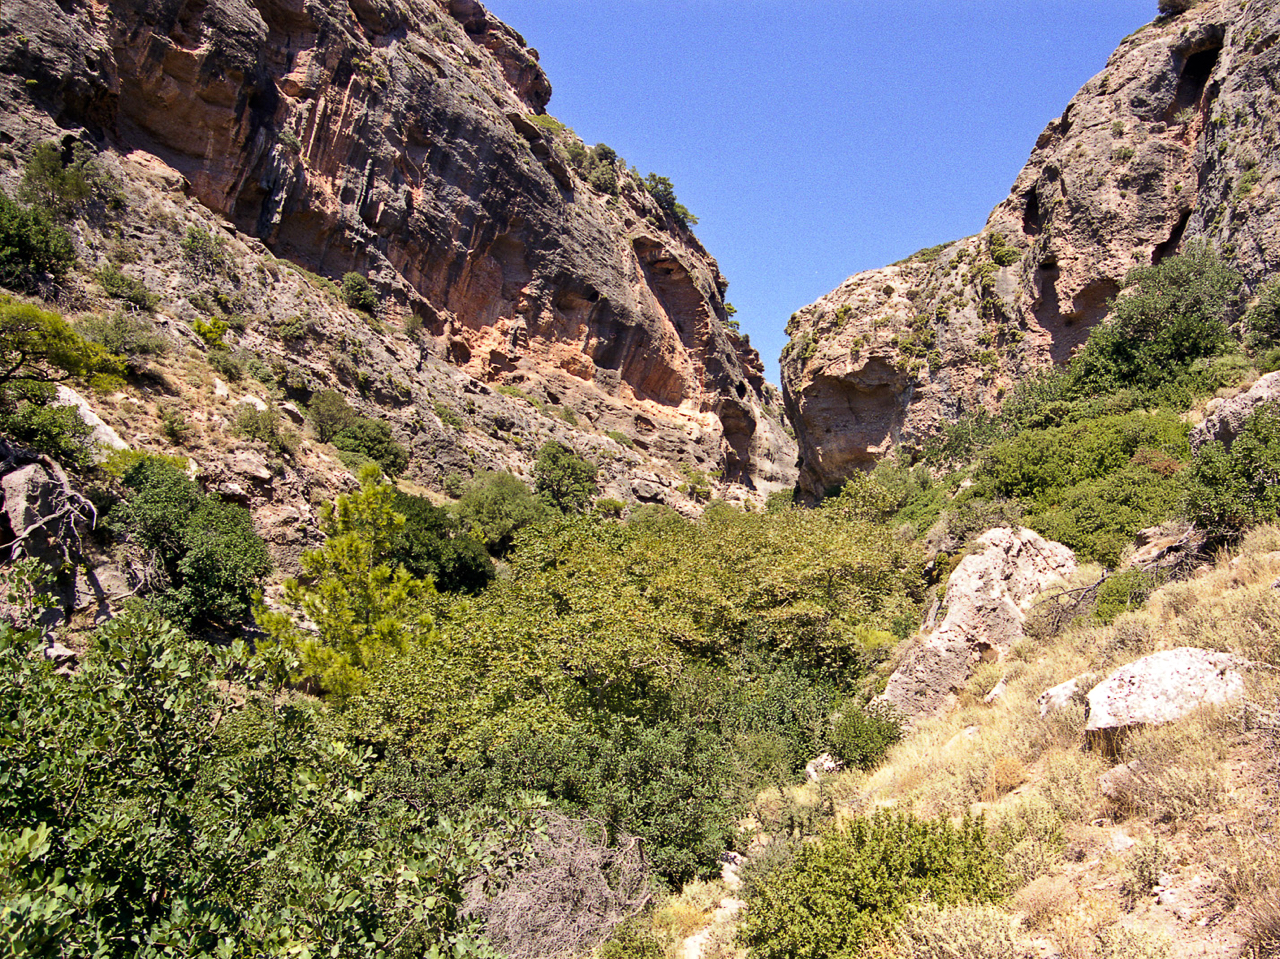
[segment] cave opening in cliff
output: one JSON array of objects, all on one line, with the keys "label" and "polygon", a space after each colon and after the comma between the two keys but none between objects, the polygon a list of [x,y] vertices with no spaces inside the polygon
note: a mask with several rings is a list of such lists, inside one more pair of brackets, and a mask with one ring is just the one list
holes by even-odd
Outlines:
[{"label": "cave opening in cliff", "polygon": [[1175,253],[1180,245],[1191,215],[1191,210],[1184,210],[1181,215],[1178,222],[1172,230],[1168,239],[1154,247],[1152,255],[1152,265],[1157,265],[1163,260]]},{"label": "cave opening in cliff", "polygon": [[1023,219],[1023,233],[1028,236],[1033,236],[1040,233],[1042,222],[1039,200],[1036,189],[1034,187],[1025,194],[1025,207]]},{"label": "cave opening in cliff", "polygon": [[1198,104],[1210,76],[1218,61],[1221,50],[1221,43],[1196,52],[1188,56],[1183,66],[1171,110],[1176,112]]}]

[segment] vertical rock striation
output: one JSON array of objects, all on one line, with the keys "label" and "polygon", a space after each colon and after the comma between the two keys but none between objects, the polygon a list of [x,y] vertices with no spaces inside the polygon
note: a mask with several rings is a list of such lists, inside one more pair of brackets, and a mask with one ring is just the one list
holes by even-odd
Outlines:
[{"label": "vertical rock striation", "polygon": [[925,250],[897,264],[853,276],[836,290],[793,315],[782,360],[783,395],[800,444],[802,488],[814,496],[895,448],[919,448],[944,422],[981,409],[996,411],[1005,392],[1030,372],[1067,359],[1104,315],[1130,269],[1174,254],[1192,237],[1204,237],[1229,254],[1252,288],[1280,265],[1280,203],[1276,76],[1280,74],[1280,9],[1272,4],[1206,0],[1180,16],[1160,18],[1122,41],[1102,72],[1088,82],[1038,138],[1030,159],[979,235]]}]

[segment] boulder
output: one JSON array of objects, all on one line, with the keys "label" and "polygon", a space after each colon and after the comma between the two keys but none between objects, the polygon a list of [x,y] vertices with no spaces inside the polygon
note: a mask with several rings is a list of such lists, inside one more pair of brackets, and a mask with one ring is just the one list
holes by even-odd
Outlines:
[{"label": "boulder", "polygon": [[1043,718],[1053,713],[1065,710],[1074,703],[1085,704],[1087,692],[1097,681],[1097,676],[1092,673],[1086,673],[1050,688],[1041,694],[1037,699],[1040,715]]},{"label": "boulder", "polygon": [[1190,442],[1193,450],[1197,450],[1205,443],[1217,440],[1229,449],[1249,415],[1260,406],[1280,400],[1280,370],[1260,377],[1249,390],[1233,398],[1221,401],[1211,406],[1205,420],[1191,431]]},{"label": "boulder", "polygon": [[[75,407],[81,419],[92,429],[89,439],[91,443],[113,450],[129,449],[128,444],[108,425],[100,418],[77,392],[63,385],[58,385],[55,405]],[[106,454],[99,453],[94,457],[100,461]]]},{"label": "boulder", "polygon": [[977,540],[977,550],[962,560],[951,575],[946,591],[947,615],[936,631],[924,639],[889,679],[883,698],[909,719],[936,712],[947,706],[968,680],[977,661],[999,661],[1022,636],[1025,613],[1038,594],[1051,583],[1071,575],[1077,569],[1073,552],[1065,546],[1047,541],[1029,529],[1002,527],[989,531]]},{"label": "boulder", "polygon": [[805,771],[807,780],[811,782],[817,782],[824,776],[840,770],[843,764],[828,753],[824,753],[806,763]]},{"label": "boulder", "polygon": [[1092,689],[1087,697],[1086,738],[1095,742],[1108,740],[1120,731],[1134,726],[1162,724],[1178,720],[1200,706],[1224,704],[1243,696],[1245,682],[1235,668],[1242,663],[1230,654],[1187,647],[1150,654],[1120,668]]}]

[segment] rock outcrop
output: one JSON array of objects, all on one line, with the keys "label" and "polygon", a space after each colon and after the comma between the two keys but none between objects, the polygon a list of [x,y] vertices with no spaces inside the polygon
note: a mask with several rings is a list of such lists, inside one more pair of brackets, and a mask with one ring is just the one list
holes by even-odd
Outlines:
[{"label": "rock outcrop", "polygon": [[[565,410],[578,448],[614,433],[660,464],[715,473],[747,497],[792,485],[795,455],[756,351],[724,323],[725,279],[696,238],[621,162],[612,166],[617,186],[588,179],[569,159],[582,144],[544,111],[552,91],[533,49],[473,0],[220,0],[192,3],[13,0],[0,11],[0,136],[11,158],[22,158],[40,141],[89,143],[124,186],[130,213],[118,239],[87,224],[76,233],[82,264],[91,268],[111,257],[161,296],[161,322],[183,327],[209,311],[214,286],[235,315],[264,320],[230,336],[233,346],[284,361],[321,386],[336,377],[365,402],[405,415],[389,417],[418,457],[414,471],[425,483],[514,460],[528,466],[531,451],[507,441],[502,457],[477,449],[449,430],[414,429],[443,405],[467,422],[480,406],[507,436],[533,412],[524,397]],[[377,318],[309,304],[306,292],[350,271],[367,275],[380,298]],[[185,282],[177,243],[191,226],[213,230],[236,268]],[[305,400],[308,388],[299,378],[289,397]],[[291,265],[306,267],[301,288],[290,275]],[[131,248],[124,260],[110,251],[123,243]],[[279,331],[305,325],[302,338]]]},{"label": "rock outcrop", "polygon": [[1025,613],[1031,602],[1053,581],[1068,577],[1077,569],[1073,553],[1063,545],[1046,541],[1031,530],[1002,527],[989,531],[977,540],[975,551],[963,559],[952,573],[946,588],[947,614],[938,628],[911,647],[904,662],[891,674],[882,698],[909,720],[937,712],[953,702],[979,661],[1000,661],[1022,637]]},{"label": "rock outcrop", "polygon": [[1162,17],[1123,40],[1101,73],[1089,81],[1039,137],[1028,163],[979,235],[923,251],[900,263],[853,276],[833,292],[793,315],[782,360],[783,395],[800,444],[802,489],[815,496],[896,448],[918,448],[946,422],[983,410],[995,412],[1005,394],[1030,372],[1067,359],[1105,315],[1131,267],[1157,262],[1201,236],[1231,255],[1251,289],[1280,264],[1280,210],[1276,190],[1280,156],[1270,145],[1278,134],[1273,79],[1280,67],[1280,7],[1207,0],[1178,17]]},{"label": "rock outcrop", "polygon": [[1218,441],[1229,449],[1243,428],[1245,421],[1255,410],[1264,405],[1280,403],[1280,372],[1272,372],[1261,377],[1244,393],[1228,399],[1212,400],[1206,412],[1206,419],[1191,431],[1190,442],[1194,451],[1207,442]]},{"label": "rock outcrop", "polygon": [[1225,704],[1244,696],[1244,681],[1237,668],[1242,664],[1230,654],[1186,647],[1151,654],[1122,667],[1093,688],[1087,696],[1086,739],[1095,742],[1108,742],[1120,731],[1130,727],[1172,722],[1203,706]]}]

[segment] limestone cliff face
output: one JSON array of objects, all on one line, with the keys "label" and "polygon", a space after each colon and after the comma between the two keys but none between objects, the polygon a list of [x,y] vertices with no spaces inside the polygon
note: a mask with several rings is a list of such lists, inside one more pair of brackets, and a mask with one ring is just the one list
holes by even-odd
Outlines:
[{"label": "limestone cliff face", "polygon": [[994,210],[981,234],[917,254],[902,263],[857,275],[793,317],[782,361],[784,397],[800,443],[802,488],[815,495],[897,447],[917,447],[943,423],[982,408],[995,412],[1003,395],[1027,372],[1067,359],[1106,314],[1129,269],[1174,254],[1192,237],[1206,237],[1225,252],[1253,288],[1280,265],[1276,90],[1280,67],[1280,8],[1273,4],[1207,0],[1181,16],[1161,18],[1122,41],[1102,72],[1088,82],[1041,135],[1007,199]]},{"label": "limestone cliff face", "polygon": [[447,362],[478,382],[516,386],[586,415],[593,433],[620,432],[663,459],[713,471],[757,494],[793,482],[794,448],[769,406],[759,355],[723,325],[725,279],[695,237],[659,206],[622,165],[617,196],[591,188],[569,160],[572,135],[544,114],[552,91],[532,49],[473,0],[292,0],[12,0],[0,9],[1,137],[21,155],[37,141],[72,133],[126,157],[125,175],[144,159],[244,238],[260,240],[272,254],[334,279],[351,270],[367,274],[382,298],[381,321],[422,324],[430,358]]}]

